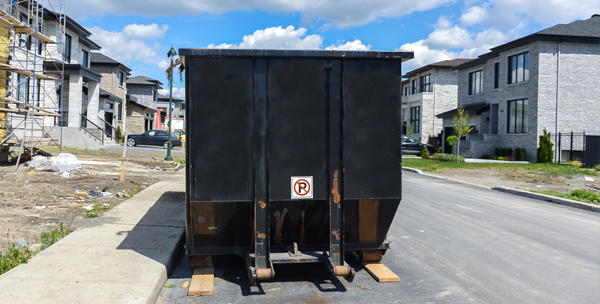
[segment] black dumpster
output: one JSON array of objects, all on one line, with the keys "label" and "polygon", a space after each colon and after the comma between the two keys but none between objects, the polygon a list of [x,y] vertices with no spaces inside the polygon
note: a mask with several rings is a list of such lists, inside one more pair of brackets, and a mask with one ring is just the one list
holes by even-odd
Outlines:
[{"label": "black dumpster", "polygon": [[346,250],[356,253],[365,261],[379,261],[391,242],[385,238],[401,199],[401,62],[413,58],[413,52],[362,52],[207,49],[179,49],[185,68],[187,105],[186,114],[187,145],[186,150],[186,253],[191,259],[214,255],[237,254],[245,257],[251,282],[274,277],[273,264],[323,262],[328,264],[333,274],[352,280],[355,272],[343,261]]}]

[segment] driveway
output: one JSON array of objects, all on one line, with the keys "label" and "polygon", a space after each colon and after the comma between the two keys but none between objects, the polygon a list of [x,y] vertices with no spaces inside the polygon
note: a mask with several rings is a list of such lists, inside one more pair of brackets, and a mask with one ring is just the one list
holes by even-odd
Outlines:
[{"label": "driveway", "polygon": [[[276,280],[262,282],[256,287],[249,287],[243,261],[237,257],[217,257],[214,296],[207,298],[212,303],[451,303],[600,303],[600,214],[553,204],[412,173],[403,172],[403,200],[387,237],[394,242],[382,262],[402,279],[397,283],[378,283],[348,257],[347,261],[358,271],[353,283],[330,277],[324,267],[289,265],[275,268]],[[158,303],[196,303],[201,299],[186,296],[186,289],[180,285],[192,277],[189,263],[182,257],[178,267],[167,281],[176,287],[164,288]]]}]

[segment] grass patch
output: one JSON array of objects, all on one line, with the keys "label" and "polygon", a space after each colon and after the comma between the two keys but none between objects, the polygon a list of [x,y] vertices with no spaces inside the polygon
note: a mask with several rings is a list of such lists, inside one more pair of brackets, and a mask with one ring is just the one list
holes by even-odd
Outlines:
[{"label": "grass patch", "polygon": [[14,242],[10,242],[10,237],[9,242],[10,249],[4,252],[0,252],[0,275],[19,265],[28,261],[32,257],[41,251],[47,248],[73,231],[69,229],[64,229],[62,222],[60,226],[49,232],[43,232],[35,241],[36,244],[42,244],[39,250],[35,252],[31,252],[29,248],[20,246]]},{"label": "grass patch", "polygon": [[16,244],[12,243],[10,248],[8,251],[0,253],[0,275],[19,265],[28,261],[32,257],[32,253],[30,252],[28,248],[22,247]]},{"label": "grass patch", "polygon": [[64,229],[63,225],[61,222],[60,226],[49,232],[42,232],[39,238],[36,239],[36,243],[42,244],[42,250],[49,247],[50,246],[66,236],[67,235],[73,231],[69,229]]},{"label": "grass patch", "polygon": [[89,210],[85,210],[87,217],[92,218],[97,218],[100,213],[108,211],[108,207],[102,204],[98,204],[93,207],[93,208]]},{"label": "grass patch", "polygon": [[536,174],[540,172],[550,175],[554,177],[561,176],[568,178],[570,178],[574,175],[578,174],[592,176],[599,176],[597,171],[579,168],[573,166],[561,164],[541,163],[531,163],[527,164],[513,163],[480,163],[450,162],[430,160],[415,158],[406,158],[402,160],[404,166],[419,169],[428,172],[435,172],[442,169],[481,169],[504,168],[511,168],[527,170],[528,174]]},{"label": "grass patch", "polygon": [[578,189],[573,191],[569,195],[555,190],[549,190],[539,191],[531,190],[531,192],[543,194],[553,196],[565,198],[580,201],[587,203],[599,205],[600,203],[600,195],[599,195],[592,191]]}]

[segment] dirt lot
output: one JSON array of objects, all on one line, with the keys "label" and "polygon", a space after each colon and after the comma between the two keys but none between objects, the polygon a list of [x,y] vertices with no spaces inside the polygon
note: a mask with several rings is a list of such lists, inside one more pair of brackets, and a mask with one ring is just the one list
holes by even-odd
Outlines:
[{"label": "dirt lot", "polygon": [[[101,209],[109,209],[123,201],[128,197],[159,181],[170,178],[175,174],[185,174],[184,170],[172,171],[155,170],[157,166],[161,168],[174,168],[173,164],[163,162],[160,156],[129,155],[126,170],[125,181],[119,181],[120,175],[121,153],[110,153],[99,151],[80,151],[65,151],[74,154],[80,160],[110,162],[119,166],[101,165],[82,165],[81,169],[70,171],[70,177],[62,177],[60,172],[36,171],[30,172],[28,167],[21,165],[18,172],[14,172],[15,168],[14,164],[9,166],[0,166],[0,225],[0,252],[7,247],[8,241],[17,242],[30,240],[39,236],[41,232],[52,230],[63,222],[64,228],[77,229],[83,219],[89,218],[85,209],[99,204]],[[91,190],[110,192],[114,194],[100,198],[82,198],[75,195],[76,192],[87,192]],[[58,155],[58,151],[50,151],[54,156]]]},{"label": "dirt lot", "polygon": [[516,188],[524,190],[534,190],[538,191],[549,190],[555,190],[560,192],[567,193],[577,189],[591,190],[600,193],[597,189],[588,186],[592,184],[600,184],[599,177],[593,177],[594,181],[586,181],[584,175],[575,174],[569,178],[562,176],[554,176],[541,172],[532,171],[525,168],[500,168],[455,169],[444,169],[433,172],[428,172],[428,174],[438,175],[479,185],[490,187],[507,187]]}]

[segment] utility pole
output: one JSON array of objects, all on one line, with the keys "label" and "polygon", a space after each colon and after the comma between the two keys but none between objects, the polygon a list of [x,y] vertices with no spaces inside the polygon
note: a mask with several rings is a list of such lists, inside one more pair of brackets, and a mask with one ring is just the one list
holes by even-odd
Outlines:
[{"label": "utility pole", "polygon": [[[169,111],[168,135],[167,144],[167,155],[165,159],[165,161],[173,161],[173,159],[171,155],[172,144],[171,140],[172,124],[172,82],[173,84],[172,69],[171,71],[168,75],[169,81],[170,94]],[[173,47],[172,47],[168,53],[167,55],[171,58],[171,67],[173,64],[173,59],[177,54]]]}]

